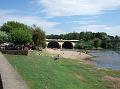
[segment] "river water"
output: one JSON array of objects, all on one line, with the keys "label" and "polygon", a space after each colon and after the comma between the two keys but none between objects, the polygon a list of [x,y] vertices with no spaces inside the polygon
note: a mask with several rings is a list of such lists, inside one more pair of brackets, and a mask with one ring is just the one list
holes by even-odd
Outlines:
[{"label": "river water", "polygon": [[91,59],[93,60],[92,63],[96,65],[96,66],[102,68],[100,67],[105,68],[110,68],[114,70],[120,70],[120,51],[105,50],[91,50],[91,52],[90,50],[88,54],[89,54],[95,57]]}]

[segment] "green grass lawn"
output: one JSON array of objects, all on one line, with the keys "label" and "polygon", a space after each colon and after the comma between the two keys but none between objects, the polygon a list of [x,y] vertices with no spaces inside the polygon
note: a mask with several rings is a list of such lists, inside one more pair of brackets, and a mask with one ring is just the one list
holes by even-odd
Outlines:
[{"label": "green grass lawn", "polygon": [[116,77],[120,77],[120,72],[114,72],[110,70],[99,70],[87,64],[84,64],[79,61],[74,60],[62,59],[56,61],[49,55],[45,53],[44,53],[41,55],[36,55],[36,54],[35,50],[34,52],[29,52],[31,53],[27,56],[15,55],[5,55],[5,56],[12,65],[18,72],[21,76],[26,82],[30,88],[31,89],[113,89],[112,84],[112,82],[104,81],[102,79],[103,76],[110,75]]}]

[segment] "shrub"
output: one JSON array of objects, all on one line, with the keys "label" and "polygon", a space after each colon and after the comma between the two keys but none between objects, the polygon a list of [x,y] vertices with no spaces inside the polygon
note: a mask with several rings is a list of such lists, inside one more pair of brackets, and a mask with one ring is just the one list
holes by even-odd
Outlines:
[{"label": "shrub", "polygon": [[28,54],[28,50],[24,49],[26,50],[1,50],[2,53],[7,54],[20,55],[27,55]]}]

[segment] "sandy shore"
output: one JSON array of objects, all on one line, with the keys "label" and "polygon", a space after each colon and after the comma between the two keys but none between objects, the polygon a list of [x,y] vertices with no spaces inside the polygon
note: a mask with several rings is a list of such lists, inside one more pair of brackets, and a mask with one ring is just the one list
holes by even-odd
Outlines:
[{"label": "sandy shore", "polygon": [[74,51],[70,51],[58,49],[46,49],[47,52],[51,54],[58,55],[61,57],[66,58],[80,60],[84,60],[82,61],[90,59],[92,56],[89,55],[84,53]]}]

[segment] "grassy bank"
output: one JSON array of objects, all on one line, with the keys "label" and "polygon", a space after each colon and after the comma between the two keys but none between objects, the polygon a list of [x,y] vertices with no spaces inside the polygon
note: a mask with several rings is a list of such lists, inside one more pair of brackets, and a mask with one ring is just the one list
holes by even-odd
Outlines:
[{"label": "grassy bank", "polygon": [[109,70],[99,70],[95,68],[90,65],[81,63],[80,61],[74,60],[70,60],[62,59],[55,61],[49,54],[43,53],[40,55],[38,55],[38,53],[34,51],[32,52],[30,52],[28,56],[14,55],[5,55],[5,56],[12,65],[19,73],[21,76],[26,82],[30,88],[31,89],[114,89],[113,84],[113,82],[103,80],[102,78],[105,76],[107,76],[120,77],[120,72],[113,71]]}]

